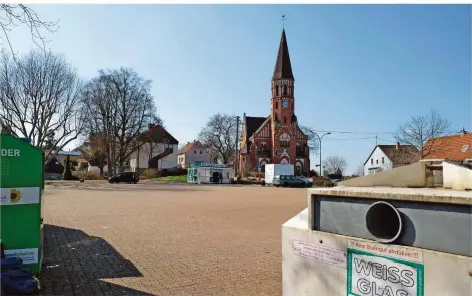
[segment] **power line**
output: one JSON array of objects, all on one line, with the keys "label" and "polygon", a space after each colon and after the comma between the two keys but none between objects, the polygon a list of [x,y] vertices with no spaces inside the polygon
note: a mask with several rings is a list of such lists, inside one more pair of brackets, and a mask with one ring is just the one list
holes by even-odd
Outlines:
[{"label": "power line", "polygon": [[366,140],[375,139],[375,137],[371,137],[355,138],[340,138],[326,137],[325,140],[331,140],[344,141],[355,140],[353,141],[358,140]]},{"label": "power line", "polygon": [[333,133],[348,134],[370,134],[374,135],[379,134],[395,134],[392,132],[363,132],[345,131],[337,131],[319,130],[314,130],[312,131],[319,132],[329,132]]}]

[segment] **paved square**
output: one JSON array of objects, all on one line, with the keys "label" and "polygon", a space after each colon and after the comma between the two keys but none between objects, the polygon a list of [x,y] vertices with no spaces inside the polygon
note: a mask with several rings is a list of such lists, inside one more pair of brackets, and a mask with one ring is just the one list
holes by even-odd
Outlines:
[{"label": "paved square", "polygon": [[135,185],[102,183],[93,188],[47,186],[44,196],[44,223],[45,241],[43,276],[43,295],[272,295],[281,295],[281,224],[306,207],[306,189],[269,188],[256,186],[208,186],[139,184]]}]

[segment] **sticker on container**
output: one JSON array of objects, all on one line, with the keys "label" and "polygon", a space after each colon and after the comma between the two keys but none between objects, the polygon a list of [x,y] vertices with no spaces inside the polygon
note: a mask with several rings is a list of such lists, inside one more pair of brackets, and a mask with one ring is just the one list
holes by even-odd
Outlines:
[{"label": "sticker on container", "polygon": [[348,248],[347,283],[347,296],[354,296],[374,295],[382,296],[424,296],[424,266],[420,263],[393,258]]},{"label": "sticker on container", "polygon": [[20,187],[18,188],[0,188],[0,205],[11,205],[28,204],[32,204],[39,203],[40,197],[40,187]]},{"label": "sticker on container", "polygon": [[403,260],[410,261],[414,261],[419,263],[423,263],[423,252],[419,249],[407,247],[393,245],[373,243],[373,242],[351,239],[349,239],[348,248],[354,249],[378,255],[383,256],[391,257]]},{"label": "sticker on container", "polygon": [[320,261],[327,264],[342,268],[346,268],[346,251],[340,250],[326,246],[315,244],[310,243],[297,240],[293,240],[293,253],[298,256],[315,260]]},{"label": "sticker on container", "polygon": [[23,260],[23,264],[37,264],[38,262],[38,249],[36,248],[31,248],[27,249],[20,249],[4,250],[5,256],[7,258],[14,257],[18,257],[22,259]]}]

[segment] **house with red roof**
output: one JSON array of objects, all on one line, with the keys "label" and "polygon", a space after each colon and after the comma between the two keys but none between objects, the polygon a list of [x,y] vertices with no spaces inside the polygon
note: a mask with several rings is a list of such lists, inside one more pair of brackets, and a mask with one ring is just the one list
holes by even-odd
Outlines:
[{"label": "house with red roof", "polygon": [[179,151],[178,158],[178,164],[183,168],[187,168],[191,164],[197,161],[206,162],[211,162],[211,155],[209,151],[202,145],[200,141],[192,141],[194,142],[189,142]]},{"label": "house with red roof", "polygon": [[472,163],[472,134],[464,129],[457,134],[434,138],[429,139],[425,144],[415,160],[417,161],[428,162],[429,165],[436,166],[442,166],[442,162],[445,161],[453,162],[471,167]]}]

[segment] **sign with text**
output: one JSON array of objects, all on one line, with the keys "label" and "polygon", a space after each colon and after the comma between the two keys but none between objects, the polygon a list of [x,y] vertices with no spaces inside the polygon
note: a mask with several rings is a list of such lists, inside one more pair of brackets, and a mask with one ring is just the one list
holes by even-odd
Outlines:
[{"label": "sign with text", "polygon": [[381,256],[355,249],[348,248],[347,271],[347,296],[424,296],[424,265],[419,263],[385,256]]},{"label": "sign with text", "polygon": [[315,244],[310,243],[297,240],[293,240],[293,251],[295,255],[323,262],[327,264],[332,265],[337,267],[346,268],[346,253],[344,250],[340,250],[326,246]]},{"label": "sign with text", "polygon": [[38,263],[38,248],[30,248],[26,249],[23,249],[5,250],[5,257],[8,258],[14,257],[18,257],[22,259],[24,264],[34,264]]},{"label": "sign with text", "polygon": [[374,254],[382,256],[392,257],[397,258],[402,260],[413,261],[421,263],[423,262],[423,255],[420,249],[409,248],[401,246],[380,244],[372,242],[352,239],[349,239],[348,244],[348,248],[350,248]]}]

